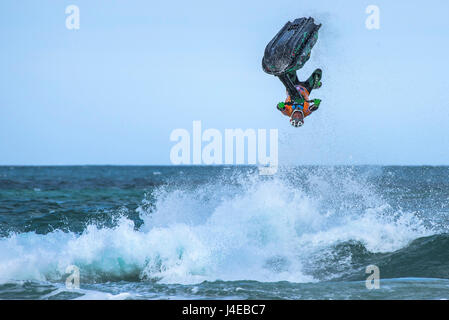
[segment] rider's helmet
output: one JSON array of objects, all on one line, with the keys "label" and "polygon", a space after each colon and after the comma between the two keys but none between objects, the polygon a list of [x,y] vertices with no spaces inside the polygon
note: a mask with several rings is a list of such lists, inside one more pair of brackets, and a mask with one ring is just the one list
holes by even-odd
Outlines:
[{"label": "rider's helmet", "polygon": [[290,124],[295,127],[301,127],[304,123],[304,115],[301,110],[295,110],[292,114],[290,118]]}]

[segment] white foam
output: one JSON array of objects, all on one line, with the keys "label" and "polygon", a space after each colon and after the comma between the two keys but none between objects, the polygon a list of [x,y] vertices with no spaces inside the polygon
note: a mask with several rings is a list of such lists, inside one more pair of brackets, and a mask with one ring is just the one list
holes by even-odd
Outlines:
[{"label": "white foam", "polygon": [[[390,209],[386,203],[373,203],[373,193],[361,198],[369,204],[361,211],[342,214],[342,210],[323,210],[323,200],[331,190],[324,179],[315,177],[308,182],[315,188],[312,195],[299,187],[293,187],[281,178],[261,180],[257,177],[245,177],[240,187],[234,190],[225,185],[204,186],[190,190],[161,190],[157,195],[156,209],[151,215],[139,207],[139,213],[144,222],[140,230],[136,230],[132,221],[122,217],[115,228],[100,228],[90,224],[82,234],[66,233],[58,230],[44,235],[29,233],[16,234],[0,239],[0,280],[62,280],[68,265],[77,265],[81,271],[81,280],[90,282],[98,278],[119,278],[135,275],[143,279],[157,279],[164,283],[197,283],[207,280],[242,280],[308,282],[316,280],[302,270],[309,257],[318,255],[322,250],[343,241],[355,240],[364,244],[367,249],[373,252],[386,252],[399,249],[417,237],[430,234],[413,214],[399,213],[393,218],[384,213]],[[334,192],[363,193],[366,188],[352,181],[347,181],[347,191],[338,190]],[[127,298],[112,295],[105,298]]]}]

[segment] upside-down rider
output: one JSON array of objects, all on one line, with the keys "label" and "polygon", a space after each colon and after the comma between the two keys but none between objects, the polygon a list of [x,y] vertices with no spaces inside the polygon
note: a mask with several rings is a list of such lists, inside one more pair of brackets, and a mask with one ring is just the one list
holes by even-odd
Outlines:
[{"label": "upside-down rider", "polygon": [[288,93],[285,102],[279,102],[277,105],[277,109],[290,118],[291,125],[298,128],[304,124],[304,118],[316,111],[319,107],[321,100],[317,99],[310,100],[309,96],[312,90],[320,88],[322,84],[321,82],[322,70],[317,68],[305,82],[300,82],[295,71],[287,72],[287,76],[294,85],[299,94],[295,101]]}]

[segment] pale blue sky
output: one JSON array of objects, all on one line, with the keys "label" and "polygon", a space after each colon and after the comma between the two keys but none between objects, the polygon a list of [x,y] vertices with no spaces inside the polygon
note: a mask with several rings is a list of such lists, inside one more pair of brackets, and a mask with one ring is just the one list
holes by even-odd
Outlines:
[{"label": "pale blue sky", "polygon": [[[170,132],[177,128],[191,129],[193,120],[202,120],[203,128],[218,128],[279,128],[279,163],[315,164],[449,164],[449,17],[449,2],[433,0],[423,2],[395,1],[320,1],[149,1],[53,0],[27,1],[1,0],[0,5],[0,164],[170,164]],[[299,74],[303,80],[317,67],[323,68],[323,87],[311,95],[324,100],[319,111],[307,119],[303,128],[295,129],[275,109],[275,104],[284,99],[285,92],[280,81],[262,71],[261,60],[265,46],[287,20],[310,15],[323,24],[312,57]],[[65,28],[65,7],[71,4],[79,5],[81,17],[80,31]],[[367,30],[365,9],[370,3],[380,7],[380,30]]]}]

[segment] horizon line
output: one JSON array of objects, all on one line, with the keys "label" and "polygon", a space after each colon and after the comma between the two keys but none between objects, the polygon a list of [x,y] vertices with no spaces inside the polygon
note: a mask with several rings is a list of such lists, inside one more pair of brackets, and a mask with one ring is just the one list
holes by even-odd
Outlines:
[{"label": "horizon line", "polygon": [[[90,167],[101,167],[99,166],[108,167],[259,167],[263,165],[251,164],[215,164],[211,165],[203,164],[190,164],[184,165],[162,164],[0,164],[0,167]],[[292,164],[278,165],[278,167],[305,166],[366,166],[395,167],[393,166],[402,167],[448,167],[449,164],[367,164],[349,164],[341,163],[339,164]]]}]

